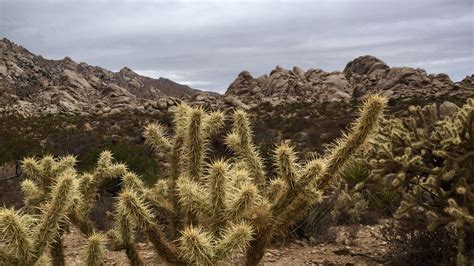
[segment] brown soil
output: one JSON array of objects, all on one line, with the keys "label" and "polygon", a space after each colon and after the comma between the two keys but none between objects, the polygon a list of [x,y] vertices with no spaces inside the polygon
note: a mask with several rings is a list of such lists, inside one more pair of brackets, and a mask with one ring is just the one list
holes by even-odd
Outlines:
[{"label": "brown soil", "polygon": [[[381,225],[374,226],[363,226],[354,240],[349,241],[347,237],[347,228],[341,226],[333,229],[337,234],[336,240],[331,243],[318,244],[314,241],[306,240],[293,240],[276,244],[268,249],[263,260],[263,265],[302,265],[325,264],[379,264],[383,262],[387,252],[386,243],[375,236],[380,234]],[[79,230],[73,227],[69,233],[64,236],[63,243],[65,249],[66,261],[66,265],[84,265],[81,256],[81,246],[84,242],[84,238],[79,231]],[[138,243],[137,247],[145,265],[166,265],[162,258],[157,255],[150,243]],[[124,251],[107,251],[106,261],[105,265],[130,265],[128,260]],[[243,254],[236,254],[231,261],[236,265],[241,265],[243,261]]]}]

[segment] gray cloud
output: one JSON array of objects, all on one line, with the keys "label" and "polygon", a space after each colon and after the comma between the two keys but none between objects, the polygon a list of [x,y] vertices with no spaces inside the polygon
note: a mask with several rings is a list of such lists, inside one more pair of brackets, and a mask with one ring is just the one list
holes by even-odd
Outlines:
[{"label": "gray cloud", "polygon": [[383,1],[379,0],[265,1],[78,1],[1,0],[0,5],[0,34],[45,57],[57,59],[70,56],[77,61],[82,61],[114,70],[127,66],[140,73],[156,77],[163,76],[196,88],[223,92],[241,70],[248,70],[256,76],[269,73],[277,64],[289,68],[295,65],[305,68],[316,67],[329,71],[342,70],[347,62],[360,55],[369,54],[375,55],[391,66],[411,66],[423,68],[432,73],[446,72],[456,81],[474,72],[474,7],[472,1],[424,0],[419,1],[403,0]]}]

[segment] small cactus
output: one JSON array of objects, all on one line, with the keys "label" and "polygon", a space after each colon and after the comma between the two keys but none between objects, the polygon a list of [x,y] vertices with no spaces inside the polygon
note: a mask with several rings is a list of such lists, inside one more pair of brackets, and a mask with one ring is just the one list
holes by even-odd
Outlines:
[{"label": "small cactus", "polygon": [[86,243],[82,250],[85,263],[88,266],[100,266],[104,264],[103,261],[105,257],[105,249],[104,245],[105,241],[105,236],[97,233],[94,233],[88,238]]}]

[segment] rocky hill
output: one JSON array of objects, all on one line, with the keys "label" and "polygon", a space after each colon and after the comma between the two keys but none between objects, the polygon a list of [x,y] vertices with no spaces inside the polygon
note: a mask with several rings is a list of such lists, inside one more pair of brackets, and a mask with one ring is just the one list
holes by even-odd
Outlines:
[{"label": "rocky hill", "polygon": [[89,65],[85,63],[77,63],[67,56],[61,60],[49,60],[31,53],[26,49],[4,38],[0,40],[0,112],[5,115],[16,114],[23,117],[39,115],[58,114],[104,114],[118,112],[127,109],[145,110],[147,108],[157,110],[167,110],[168,106],[173,106],[177,100],[190,97],[199,91],[164,78],[155,79],[142,76],[125,67],[118,72],[113,72],[100,67]]},{"label": "rocky hill", "polygon": [[428,74],[422,69],[407,67],[390,67],[382,61],[372,56],[361,56],[348,63],[343,71],[326,72],[320,69],[310,69],[306,71],[296,66],[289,70],[278,66],[267,75],[254,78],[248,71],[241,72],[228,89],[225,95],[236,97],[244,103],[254,106],[264,103],[268,103],[274,106],[282,104],[309,102],[327,102],[348,101],[359,98],[369,92],[378,91],[394,100],[409,99],[414,97],[439,98],[447,96],[452,97],[458,96],[463,97],[474,94],[474,75],[468,76],[460,82],[454,82],[445,74]]},{"label": "rocky hill", "polygon": [[268,105],[272,107],[283,105],[334,102],[348,102],[355,100],[372,91],[380,91],[395,101],[419,98],[467,97],[474,94],[474,74],[459,82],[454,82],[445,74],[427,74],[425,70],[408,67],[390,67],[382,61],[372,56],[361,56],[348,63],[343,71],[326,72],[320,69],[312,69],[304,70],[296,66],[289,70],[278,66],[268,74],[255,78],[247,71],[242,71],[230,85],[225,95],[199,91],[164,78],[155,79],[139,75],[126,67],[117,72],[113,72],[100,67],[75,62],[69,57],[59,60],[48,60],[31,52],[5,38],[0,40],[0,116],[34,117],[60,114],[65,115],[96,115],[105,117],[124,112],[152,114],[162,114],[174,111],[178,102],[183,100],[192,104],[200,104],[208,107],[225,109],[237,107],[248,110],[254,109],[258,110]]}]

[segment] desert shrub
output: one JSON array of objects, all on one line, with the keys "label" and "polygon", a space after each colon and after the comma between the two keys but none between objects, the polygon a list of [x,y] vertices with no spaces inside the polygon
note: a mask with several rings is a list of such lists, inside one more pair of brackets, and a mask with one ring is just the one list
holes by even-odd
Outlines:
[{"label": "desert shrub", "polygon": [[368,202],[364,199],[363,195],[357,192],[353,193],[349,193],[343,190],[337,196],[335,200],[334,206],[330,213],[331,215],[333,225],[349,225],[349,241],[355,239],[360,228],[360,224],[363,222],[363,218],[367,216],[368,206]]},{"label": "desert shrub", "polygon": [[[160,169],[159,164],[155,161],[151,152],[146,149],[144,145],[124,142],[108,142],[100,148],[93,148],[81,157],[78,166],[81,170],[88,171],[92,170],[95,166],[95,163],[103,151],[110,151],[114,156],[115,160],[126,164],[129,169],[141,176],[142,180],[149,185],[154,184],[159,178],[164,178],[164,173]],[[112,180],[109,182],[117,182],[116,180]],[[112,184],[105,184],[105,186],[109,186]]]},{"label": "desert shrub", "polygon": [[331,190],[326,193],[326,198],[325,202],[315,205],[311,211],[298,226],[302,230],[298,230],[299,236],[314,237],[327,240],[329,242],[335,240],[331,227],[335,225],[345,225],[350,227],[350,237],[355,237],[359,229],[361,224],[375,224],[383,216],[389,216],[391,212],[397,206],[396,193],[389,188],[385,183],[373,178],[371,174],[372,169],[365,158],[368,154],[364,151],[360,151],[354,158],[346,162],[339,174],[339,178],[334,181],[331,187]]},{"label": "desert shrub", "polygon": [[391,254],[389,265],[438,265],[442,262],[450,264],[454,263],[453,259],[456,254],[456,239],[452,228],[440,227],[434,230],[429,230],[426,228],[421,228],[414,230],[407,226],[404,226],[392,221],[383,226],[379,238],[387,243],[388,250],[387,254]]},{"label": "desert shrub", "polygon": [[387,181],[372,174],[373,169],[367,159],[359,159],[362,158],[366,158],[370,155],[365,151],[359,153],[358,158],[350,161],[344,166],[341,172],[342,181],[346,184],[350,194],[360,193],[368,204],[367,210],[373,212],[374,215],[379,216],[391,216],[399,205],[400,200],[397,193]]},{"label": "desert shrub", "polygon": [[472,253],[474,234],[474,99],[471,98],[451,116],[439,120],[436,105],[430,105],[423,108],[413,106],[409,109],[412,114],[410,118],[386,120],[380,129],[380,133],[374,143],[374,159],[370,161],[374,168],[373,173],[382,179],[391,180],[391,186],[402,195],[402,201],[394,217],[402,221],[404,227],[410,228],[415,232],[434,232],[440,228],[452,232],[457,236],[457,264],[462,265],[466,263],[466,254]]}]

